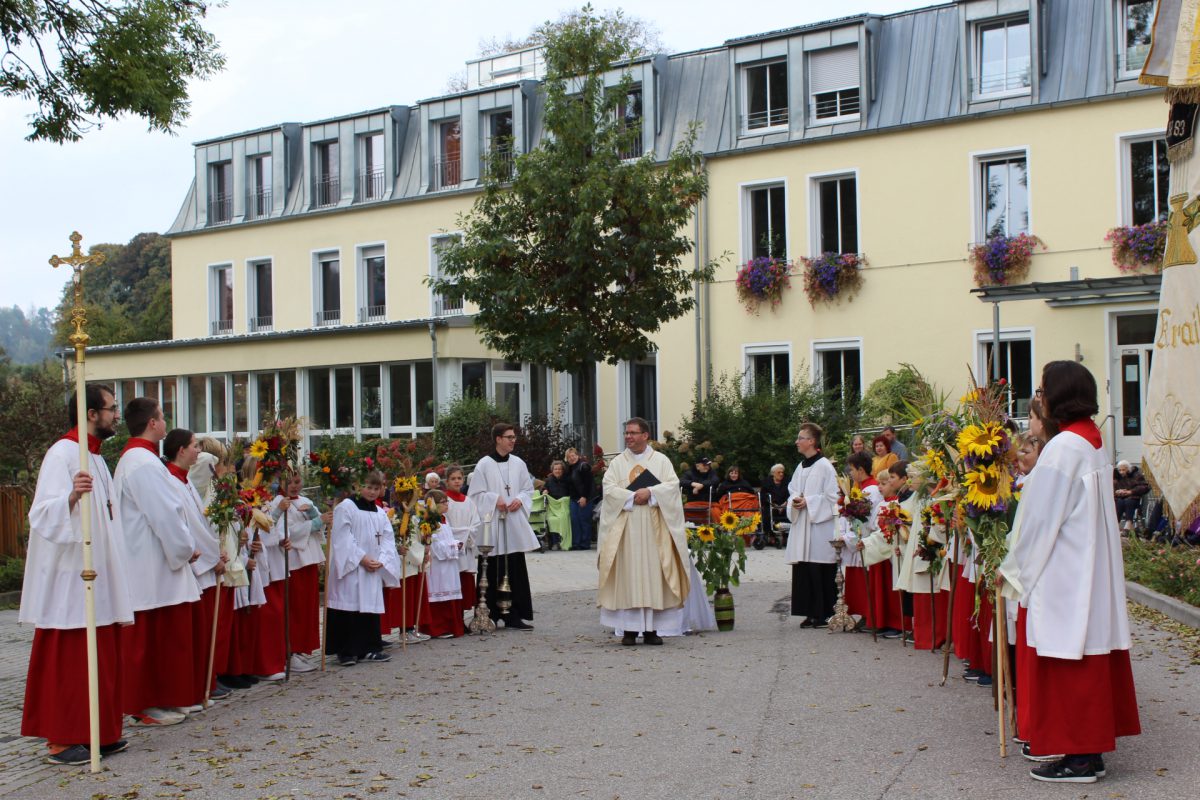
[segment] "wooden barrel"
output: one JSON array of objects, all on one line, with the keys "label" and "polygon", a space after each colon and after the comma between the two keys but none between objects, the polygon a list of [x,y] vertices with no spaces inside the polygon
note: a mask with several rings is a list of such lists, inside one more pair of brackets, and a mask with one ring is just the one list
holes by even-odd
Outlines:
[{"label": "wooden barrel", "polygon": [[718,631],[730,631],[734,629],[735,617],[734,601],[729,589],[716,589],[713,602]]}]

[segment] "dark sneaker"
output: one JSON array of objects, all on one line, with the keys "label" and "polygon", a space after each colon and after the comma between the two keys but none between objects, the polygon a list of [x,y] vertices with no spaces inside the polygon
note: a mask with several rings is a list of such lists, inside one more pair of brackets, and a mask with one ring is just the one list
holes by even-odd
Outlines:
[{"label": "dark sneaker", "polygon": [[637,643],[637,633],[625,632],[623,635],[621,643],[624,646],[635,646]]},{"label": "dark sneaker", "polygon": [[358,659],[353,656],[342,656],[338,655],[338,664],[342,666],[353,666],[358,663]]},{"label": "dark sneaker", "polygon": [[1053,762],[1058,761],[1064,758],[1064,754],[1040,755],[1034,754],[1031,750],[1029,743],[1023,742],[1021,749],[1021,753],[1024,758],[1030,761],[1037,762]]},{"label": "dark sneaker", "polygon": [[899,639],[902,635],[901,631],[893,628],[883,630],[878,637],[890,640]]},{"label": "dark sneaker", "polygon": [[101,745],[100,750],[101,756],[104,757],[122,752],[128,748],[129,744],[127,740],[121,739],[113,743],[105,745]]},{"label": "dark sneaker", "polygon": [[534,626],[516,618],[505,619],[505,625],[506,629],[511,629],[523,631],[530,631],[534,629]]},{"label": "dark sneaker", "polygon": [[973,669],[967,669],[962,676],[965,681],[972,682],[977,682],[984,674],[982,671]]},{"label": "dark sneaker", "polygon": [[78,766],[90,763],[90,750],[85,745],[73,745],[55,754],[47,756],[45,760],[47,764],[66,766]]},{"label": "dark sneaker", "polygon": [[367,654],[360,660],[364,662],[387,662],[391,660],[391,656],[383,651],[374,651]]},{"label": "dark sneaker", "polygon": [[1093,757],[1092,764],[1097,778],[1102,778],[1106,776],[1106,770],[1102,755],[1098,754]]},{"label": "dark sneaker", "polygon": [[647,645],[663,645],[663,639],[657,635],[656,631],[648,631],[643,634],[643,642]]},{"label": "dark sneaker", "polygon": [[1036,780],[1046,782],[1069,783],[1095,783],[1098,779],[1093,760],[1089,757],[1082,759],[1067,757],[1055,762],[1031,769],[1029,775]]},{"label": "dark sneaker", "polygon": [[217,701],[227,699],[233,692],[229,689],[219,685],[210,691],[210,700]]},{"label": "dark sneaker", "polygon": [[993,682],[992,676],[986,675],[982,675],[977,678],[976,682],[979,686],[988,687],[992,686]]}]

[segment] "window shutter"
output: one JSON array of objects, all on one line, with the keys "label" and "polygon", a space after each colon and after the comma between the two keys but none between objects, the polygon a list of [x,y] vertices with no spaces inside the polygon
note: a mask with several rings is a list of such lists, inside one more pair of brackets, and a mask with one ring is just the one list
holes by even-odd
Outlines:
[{"label": "window shutter", "polygon": [[809,56],[810,73],[809,78],[811,94],[815,95],[837,90],[860,86],[858,49],[856,44],[811,52]]}]

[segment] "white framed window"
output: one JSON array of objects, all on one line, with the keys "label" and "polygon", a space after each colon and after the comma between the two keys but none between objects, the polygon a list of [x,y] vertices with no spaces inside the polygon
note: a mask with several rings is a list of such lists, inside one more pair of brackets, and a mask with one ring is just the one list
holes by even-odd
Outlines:
[{"label": "white framed window", "polygon": [[1028,94],[1031,88],[1031,34],[1028,15],[983,21],[975,24],[974,47],[973,93],[976,98],[990,98]]},{"label": "white framed window", "polygon": [[360,201],[375,200],[383,197],[385,190],[384,134],[380,131],[359,135],[356,142],[358,170],[357,176],[356,199]]},{"label": "white framed window", "polygon": [[778,180],[752,183],[740,185],[742,206],[742,235],[743,261],[762,257],[786,259],[789,251],[787,224],[787,192],[786,181]]},{"label": "white framed window", "polygon": [[843,403],[857,402],[862,396],[862,339],[858,338],[813,340],[812,345],[812,361],[813,381],[829,393],[834,393],[841,397]]},{"label": "white framed window", "polygon": [[273,162],[271,154],[250,156],[247,161],[247,192],[246,219],[257,219],[269,216],[273,208]]},{"label": "white framed window", "polygon": [[358,322],[374,322],[383,321],[387,319],[386,296],[386,256],[384,243],[356,246],[357,278],[359,307]]},{"label": "white framed window", "polygon": [[[449,243],[457,241],[462,237],[459,232],[444,234],[438,234],[430,237],[430,276],[439,280],[445,277],[441,264],[441,249]],[[463,314],[463,301],[459,299],[449,299],[435,292],[431,292],[431,307],[433,316],[446,316]]]},{"label": "white framed window", "polygon": [[1157,3],[1153,0],[1115,0],[1117,44],[1117,73],[1120,79],[1137,79],[1149,53],[1151,41],[1151,34]]},{"label": "white framed window", "polygon": [[860,253],[858,212],[857,173],[843,173],[838,174],[815,176],[811,178],[812,195],[811,202],[813,245],[812,250],[814,256],[823,253]]},{"label": "white framed window", "polygon": [[248,330],[252,332],[271,331],[274,327],[273,300],[273,263],[271,258],[258,258],[247,260],[247,290]]},{"label": "white framed window", "polygon": [[207,220],[210,225],[227,223],[232,220],[233,212],[233,175],[232,164],[229,160],[209,165],[208,180],[208,209]]},{"label": "white framed window", "polygon": [[485,126],[486,136],[483,154],[485,170],[489,171],[492,178],[501,182],[509,181],[512,177],[515,146],[513,120],[513,113],[511,107],[489,112],[485,116]]},{"label": "white framed window", "polygon": [[829,124],[860,118],[860,74],[858,48],[856,44],[813,51],[808,54],[809,100],[810,124]]},{"label": "white framed window", "polygon": [[436,401],[433,389],[433,369],[430,360],[385,365],[384,373],[385,381],[383,406],[388,414],[383,423],[390,435],[412,435],[432,431]]},{"label": "white framed window", "polygon": [[234,303],[234,282],[233,265],[229,263],[209,265],[209,307],[210,331],[212,336],[233,333]]},{"label": "white framed window", "polygon": [[253,396],[248,404],[256,414],[249,422],[252,430],[261,430],[267,422],[277,417],[295,416],[297,412],[297,374],[295,370],[285,370],[277,372],[270,371],[253,373],[249,383]]},{"label": "white framed window", "polygon": [[340,250],[313,252],[313,291],[314,325],[318,327],[341,324],[341,285]]},{"label": "white framed window", "polygon": [[458,188],[462,179],[462,133],[460,117],[434,122],[434,135],[435,147],[433,169],[433,190]]},{"label": "white framed window", "polygon": [[748,393],[770,389],[778,391],[787,391],[791,384],[791,342],[769,342],[743,345],[743,390]]},{"label": "white framed window", "polygon": [[[1037,385],[1033,344],[1033,328],[1003,328],[1000,332],[1000,343],[997,352],[999,363],[999,376],[1005,379],[1010,390],[1008,396],[1008,415],[1015,417],[1028,417],[1029,402]],[[995,348],[994,331],[990,329],[980,329],[975,332],[975,346],[976,356],[975,379],[980,384],[990,382],[994,376],[992,356]]]},{"label": "white framed window", "polygon": [[618,367],[618,425],[622,424],[624,420],[634,416],[642,417],[650,423],[651,438],[657,438],[659,429],[658,416],[659,401],[658,390],[657,353],[652,352],[643,358],[635,361],[620,361]]},{"label": "white framed window", "polygon": [[1169,176],[1170,169],[1167,157],[1167,144],[1162,131],[1124,136],[1120,139],[1121,157],[1121,178],[1122,224],[1139,225],[1166,218],[1168,212]]},{"label": "white framed window", "polygon": [[621,129],[628,138],[623,144],[620,155],[623,160],[627,160],[639,158],[643,155],[643,141],[642,136],[643,96],[641,84],[634,84],[619,102],[615,110],[616,120]]},{"label": "white framed window", "polygon": [[1032,231],[1027,151],[1022,149],[1008,152],[973,156],[973,184],[975,188],[975,241],[982,242],[995,235],[1013,236]]},{"label": "white framed window", "polygon": [[340,164],[340,148],[337,140],[314,143],[312,156],[313,170],[312,199],[311,205],[315,208],[336,205],[341,199]]},{"label": "white framed window", "polygon": [[787,60],[784,58],[752,64],[741,67],[742,131],[748,133],[763,133],[778,129],[786,129],[789,121]]}]

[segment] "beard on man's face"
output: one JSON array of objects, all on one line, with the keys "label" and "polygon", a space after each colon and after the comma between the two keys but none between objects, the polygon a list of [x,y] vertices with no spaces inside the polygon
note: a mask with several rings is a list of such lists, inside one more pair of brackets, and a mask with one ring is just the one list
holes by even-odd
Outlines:
[{"label": "beard on man's face", "polygon": [[116,431],[114,427],[103,427],[97,424],[94,436],[103,441],[116,435]]}]

